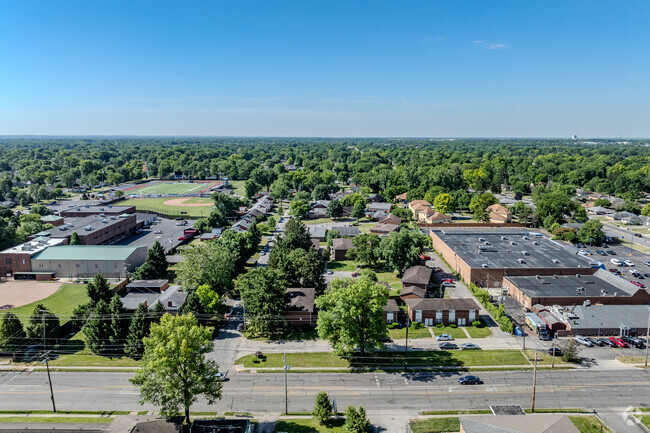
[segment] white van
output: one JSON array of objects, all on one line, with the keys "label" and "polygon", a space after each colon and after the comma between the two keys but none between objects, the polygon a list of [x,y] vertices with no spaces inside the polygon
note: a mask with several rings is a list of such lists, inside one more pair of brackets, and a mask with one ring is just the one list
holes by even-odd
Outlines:
[{"label": "white van", "polygon": [[615,259],[611,259],[610,261],[613,265],[620,266],[622,265],[622,262],[620,260],[613,258]]}]

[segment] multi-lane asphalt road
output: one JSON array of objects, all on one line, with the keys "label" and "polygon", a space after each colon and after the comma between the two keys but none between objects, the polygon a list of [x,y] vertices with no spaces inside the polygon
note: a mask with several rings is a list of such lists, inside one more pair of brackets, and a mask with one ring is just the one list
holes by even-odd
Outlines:
[{"label": "multi-lane asphalt road", "polygon": [[[317,392],[324,390],[336,399],[340,409],[350,405],[362,405],[369,409],[398,413],[437,409],[486,409],[491,404],[520,404],[524,407],[530,407],[532,396],[532,371],[527,371],[480,372],[484,385],[462,386],[458,384],[459,373],[404,373],[325,374],[293,373],[288,376],[289,411],[310,411],[313,405],[313,398]],[[636,370],[583,370],[537,371],[536,407],[541,408],[591,408],[635,406],[646,405],[650,400],[650,371]],[[139,393],[129,382],[130,373],[54,372],[52,378],[58,410],[137,410]],[[276,413],[284,410],[284,376],[280,374],[230,374],[230,380],[224,383],[223,398],[213,406],[200,399],[192,409],[203,411],[250,411],[256,413]],[[51,406],[46,374],[42,372],[12,372],[0,372],[0,410],[47,409]],[[157,408],[147,405],[150,410]]]}]

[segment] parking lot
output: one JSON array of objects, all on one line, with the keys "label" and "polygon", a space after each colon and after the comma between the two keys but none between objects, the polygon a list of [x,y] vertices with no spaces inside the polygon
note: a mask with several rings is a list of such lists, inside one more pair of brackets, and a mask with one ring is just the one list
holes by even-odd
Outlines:
[{"label": "parking lot", "polygon": [[151,247],[156,241],[160,242],[166,252],[174,249],[186,241],[178,240],[183,234],[184,229],[193,227],[195,220],[186,220],[188,225],[182,226],[178,226],[176,220],[162,218],[158,216],[156,222],[148,228],[143,229],[141,233],[135,235],[125,239],[118,243],[118,245],[143,246]]},{"label": "parking lot", "polygon": [[[616,269],[621,272],[623,278],[629,281],[634,281],[647,287],[650,285],[650,277],[642,275],[646,274],[650,275],[650,265],[643,263],[646,262],[650,263],[650,255],[639,252],[621,244],[610,244],[606,247],[588,247],[581,249],[586,252],[586,257],[593,260],[602,262],[606,269]],[[619,260],[622,264],[618,265],[614,264],[611,260]],[[632,273],[635,269],[640,276],[635,277]],[[626,265],[624,261],[629,261],[632,265]],[[603,251],[607,255],[602,255]],[[601,251],[600,255],[597,251]]]}]

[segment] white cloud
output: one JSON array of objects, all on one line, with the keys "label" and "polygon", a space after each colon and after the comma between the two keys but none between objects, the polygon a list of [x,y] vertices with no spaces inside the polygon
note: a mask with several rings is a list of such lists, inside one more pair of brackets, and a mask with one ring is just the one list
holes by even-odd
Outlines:
[{"label": "white cloud", "polygon": [[491,43],[485,47],[488,48],[486,49],[493,50],[503,49],[505,48],[509,45],[505,43]]},{"label": "white cloud", "polygon": [[497,50],[506,48],[510,45],[507,43],[497,43],[489,42],[489,43],[482,40],[476,40],[471,42],[477,46],[483,47],[486,49],[493,50]]},{"label": "white cloud", "polygon": [[481,45],[485,43],[485,42],[481,40],[476,40],[471,42],[474,44],[479,45]]}]

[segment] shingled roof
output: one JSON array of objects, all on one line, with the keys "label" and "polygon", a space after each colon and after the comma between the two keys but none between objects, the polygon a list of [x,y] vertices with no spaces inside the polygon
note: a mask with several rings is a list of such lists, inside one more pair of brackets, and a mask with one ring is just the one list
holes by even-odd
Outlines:
[{"label": "shingled roof", "polygon": [[416,284],[427,285],[430,281],[432,273],[431,269],[425,266],[414,266],[409,268],[405,271],[403,276],[401,280],[404,285],[412,284]]},{"label": "shingled roof", "polygon": [[406,302],[411,310],[479,310],[480,308],[478,304],[473,299],[467,298],[457,298],[453,299],[437,298],[425,298],[421,299],[406,299]]}]

